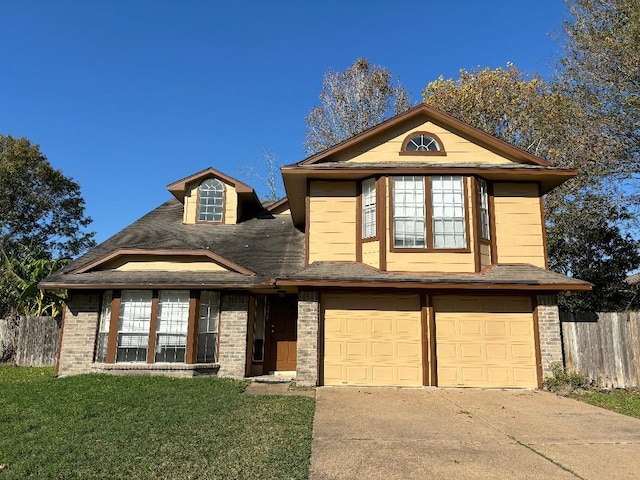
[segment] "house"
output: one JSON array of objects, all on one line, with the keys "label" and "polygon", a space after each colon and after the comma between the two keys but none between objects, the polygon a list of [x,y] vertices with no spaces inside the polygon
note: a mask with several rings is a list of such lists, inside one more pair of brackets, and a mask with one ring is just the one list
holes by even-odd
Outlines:
[{"label": "house", "polygon": [[186,376],[209,374],[241,378],[278,372],[297,377],[298,384],[341,385],[539,388],[553,363],[562,359],[556,294],[561,291],[590,289],[588,283],[548,271],[542,196],[577,174],[509,145],[431,107],[420,105],[337,145],[281,170],[288,198],[264,207],[251,187],[210,167],[167,186],[173,198],[42,282],[40,288],[68,290],[57,371],[60,376],[89,372],[146,373]]}]

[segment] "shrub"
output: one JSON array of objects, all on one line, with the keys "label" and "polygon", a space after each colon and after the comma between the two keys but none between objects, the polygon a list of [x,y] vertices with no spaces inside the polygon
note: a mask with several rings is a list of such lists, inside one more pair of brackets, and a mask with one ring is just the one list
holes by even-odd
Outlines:
[{"label": "shrub", "polygon": [[549,391],[557,393],[569,393],[578,390],[589,390],[597,386],[597,381],[592,380],[586,375],[579,372],[567,370],[560,362],[557,362],[552,365],[552,376],[545,378],[544,383],[544,388]]}]

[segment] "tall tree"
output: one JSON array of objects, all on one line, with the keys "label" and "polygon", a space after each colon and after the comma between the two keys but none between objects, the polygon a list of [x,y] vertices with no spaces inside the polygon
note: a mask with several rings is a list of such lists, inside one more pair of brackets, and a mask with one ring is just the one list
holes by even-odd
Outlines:
[{"label": "tall tree", "polygon": [[[620,137],[609,132],[585,104],[585,97],[573,96],[564,83],[550,83],[537,76],[527,76],[512,65],[504,68],[469,71],[462,70],[459,79],[439,79],[429,84],[423,92],[424,101],[503,140],[546,159],[554,165],[577,169],[580,175],[545,197],[545,211],[548,222],[548,236],[556,241],[556,248],[550,248],[550,264],[559,271],[577,276],[586,274],[588,269],[579,267],[588,263],[584,256],[591,255],[590,264],[608,268],[614,264],[599,262],[595,255],[615,257],[625,252],[626,257],[616,264],[616,268],[623,270],[615,275],[623,275],[639,266],[630,252],[638,247],[634,240],[621,233],[621,228],[638,228],[638,219],[627,214],[627,207],[633,206],[633,198],[619,180],[629,177],[639,167],[619,153],[625,149]],[[593,275],[589,272],[589,280],[596,283],[594,291],[580,300],[581,305],[597,305],[597,299],[601,300],[600,308],[610,308],[617,295],[601,296],[596,292],[605,291],[610,280],[606,275]],[[599,226],[591,230],[592,235],[584,235],[585,226],[577,221],[568,221],[571,215]],[[573,247],[562,249],[564,241]],[[616,289],[624,288],[618,282]],[[575,301],[571,308],[579,306]]]},{"label": "tall tree", "polygon": [[330,147],[363,131],[378,124],[393,115],[403,112],[410,107],[409,94],[399,82],[394,83],[392,74],[383,67],[372,65],[365,58],[360,58],[350,67],[343,72],[336,72],[330,69],[324,75],[323,87],[319,97],[322,105],[313,108],[305,120],[307,125],[305,145],[308,154],[312,154]]},{"label": "tall tree", "polygon": [[564,55],[561,61],[562,72],[561,77],[574,96],[584,98],[584,107],[602,122],[610,135],[617,136],[626,148],[621,153],[637,167],[640,157],[640,0],[565,0],[573,19],[565,23],[566,41]]},{"label": "tall tree", "polygon": [[[640,254],[638,242],[622,230],[621,225],[631,218],[628,211],[612,203],[610,198],[587,194],[574,197],[572,202],[567,202],[556,211],[548,231],[547,241],[550,260],[550,268],[555,271],[591,282],[594,286],[591,292],[567,292],[560,295],[559,304],[562,309],[572,311],[617,311],[640,307],[640,299],[635,295],[635,291],[626,281],[627,273],[640,267]],[[599,209],[602,213],[598,218],[584,213],[595,208]]]},{"label": "tall tree", "polygon": [[16,245],[38,246],[43,253],[54,257],[70,257],[80,254],[93,245],[92,234],[84,230],[92,220],[83,213],[85,204],[81,194],[79,184],[52,167],[37,145],[32,144],[28,139],[0,135],[0,248],[8,252]]},{"label": "tall tree", "polygon": [[0,135],[0,259],[0,317],[28,309],[44,311],[46,298],[35,289],[37,282],[68,259],[82,253],[94,244],[93,233],[85,230],[92,220],[84,214],[84,203],[78,183],[52,167],[37,145],[32,144],[28,139]]}]

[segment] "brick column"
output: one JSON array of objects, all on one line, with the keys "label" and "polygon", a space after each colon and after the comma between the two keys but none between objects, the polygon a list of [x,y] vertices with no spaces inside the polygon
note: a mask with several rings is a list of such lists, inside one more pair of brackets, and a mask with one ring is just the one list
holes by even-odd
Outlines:
[{"label": "brick column", "polygon": [[556,295],[541,295],[537,297],[537,309],[540,344],[543,377],[551,376],[551,364],[558,362],[563,363],[563,357],[559,315]]},{"label": "brick column", "polygon": [[305,386],[313,386],[317,384],[318,380],[318,346],[319,340],[318,336],[319,326],[319,293],[316,291],[300,291],[298,297],[297,341],[297,363],[296,380],[297,384]]},{"label": "brick column", "polygon": [[100,296],[96,294],[76,293],[71,291],[69,299],[65,305],[64,322],[60,347],[58,365],[58,376],[65,376],[92,372],[95,341],[98,325]]},{"label": "brick column", "polygon": [[219,376],[237,378],[244,378],[245,374],[247,343],[248,323],[249,295],[244,294],[233,294],[231,295],[223,294],[221,302],[220,337],[220,347],[218,363],[220,364]]}]

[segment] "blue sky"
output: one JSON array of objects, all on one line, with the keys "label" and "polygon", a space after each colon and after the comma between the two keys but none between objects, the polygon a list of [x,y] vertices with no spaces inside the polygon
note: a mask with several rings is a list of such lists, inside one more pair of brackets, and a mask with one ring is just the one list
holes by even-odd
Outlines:
[{"label": "blue sky", "polygon": [[534,4],[517,0],[381,1],[319,1],[89,0],[0,0],[0,45],[4,46],[0,63],[0,133],[27,138],[39,145],[51,164],[80,183],[97,241],[103,241],[171,197],[165,185],[210,166],[252,184],[252,180],[242,175],[243,167],[260,163],[264,149],[274,152],[284,164],[304,159],[305,116],[317,103],[324,73],[329,67],[341,72],[361,56],[392,71],[418,102],[423,88],[438,76],[457,77],[460,68],[499,67],[511,61],[524,71],[550,75],[561,49],[557,40],[568,14],[562,0],[540,0]]}]

